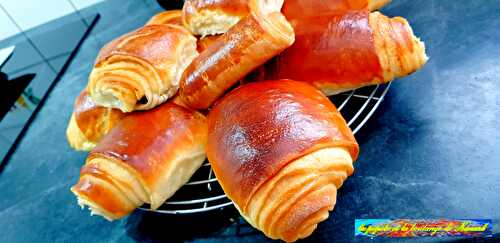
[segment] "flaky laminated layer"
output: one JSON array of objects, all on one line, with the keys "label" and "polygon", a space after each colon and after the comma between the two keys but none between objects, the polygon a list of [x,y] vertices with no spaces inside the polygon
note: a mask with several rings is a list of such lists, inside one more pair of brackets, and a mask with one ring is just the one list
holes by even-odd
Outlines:
[{"label": "flaky laminated layer", "polygon": [[249,11],[247,0],[186,0],[183,7],[183,14],[182,18],[185,27],[189,29],[194,34],[203,36],[221,34],[226,32],[242,18],[248,15]]},{"label": "flaky laminated layer", "polygon": [[181,26],[166,24],[160,25],[148,25],[125,35],[111,42],[101,50],[89,78],[88,91],[94,102],[101,106],[120,109],[124,112],[130,112],[136,110],[148,110],[164,102],[175,94],[178,90],[180,77],[185,68],[198,54],[196,50],[196,38]]},{"label": "flaky laminated layer", "polygon": [[416,71],[420,68],[427,62],[428,58],[425,51],[425,45],[419,38],[415,36],[412,29],[407,21],[401,17],[390,18],[378,12],[373,12],[369,18],[371,27],[372,27],[374,36],[375,50],[382,66],[384,80],[389,81],[399,77],[405,76]]},{"label": "flaky laminated layer", "polygon": [[349,128],[341,115],[334,106],[320,91],[305,83],[287,80],[267,81],[247,84],[236,89],[220,100],[210,112],[208,121],[209,133],[207,153],[211,165],[227,195],[245,212],[252,196],[264,182],[271,178],[290,162],[306,154],[319,149],[329,147],[339,147],[348,150],[354,161],[358,153],[358,146]]},{"label": "flaky laminated layer", "polygon": [[328,217],[328,211],[333,209],[336,199],[336,191],[353,171],[352,163],[357,158],[359,147],[345,121],[328,98],[308,83],[286,80],[276,80],[251,83],[238,87],[219,101],[209,113],[208,122],[209,133],[208,138],[207,155],[215,174],[225,193],[235,204],[247,221],[273,239],[292,241],[306,237],[312,233],[317,224]]},{"label": "flaky laminated layer", "polygon": [[153,209],[157,208],[177,190],[184,185],[201,165],[205,158],[205,150],[207,135],[207,129],[206,118],[201,114],[187,109],[170,102],[150,111],[134,113],[124,118],[99,144],[89,155],[80,175],[80,180],[71,190],[79,198],[79,202],[89,207],[93,213],[102,215],[111,220],[120,218],[126,215],[143,203],[149,203]]},{"label": "flaky laminated layer", "polygon": [[82,132],[78,126],[75,119],[75,115],[73,114],[72,114],[66,131],[66,135],[69,145],[73,148],[77,150],[85,151],[89,151],[93,149],[96,145],[96,144],[88,140],[87,138]]},{"label": "flaky laminated layer", "polygon": [[318,223],[328,218],[329,213],[334,207],[336,200],[337,190],[354,171],[352,159],[348,151],[342,148],[334,147],[318,150],[297,159],[285,166],[275,175],[263,184],[252,197],[245,211],[241,212],[249,223],[255,227],[262,230],[269,238],[280,239],[290,242],[307,237],[316,229]]},{"label": "flaky laminated layer", "polygon": [[126,114],[116,109],[97,106],[90,98],[86,90],[85,90],[80,93],[75,102],[73,111],[66,133],[70,146],[77,150],[89,151],[94,148],[104,135],[106,135]]}]

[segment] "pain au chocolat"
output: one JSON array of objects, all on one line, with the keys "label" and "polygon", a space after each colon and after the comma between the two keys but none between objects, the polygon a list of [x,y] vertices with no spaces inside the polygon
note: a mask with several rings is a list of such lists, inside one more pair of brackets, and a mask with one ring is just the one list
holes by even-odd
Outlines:
[{"label": "pain au chocolat", "polygon": [[337,191],[347,177],[353,173],[353,161],[357,159],[359,147],[350,129],[341,115],[327,97],[314,87],[306,83],[287,80],[277,80],[251,83],[238,87],[216,103],[208,115],[208,131],[207,156],[223,190],[235,204],[244,218],[253,226],[271,238],[284,240],[289,242],[309,236],[321,221],[325,220],[335,204]]},{"label": "pain au chocolat", "polygon": [[81,171],[78,183],[70,189],[77,196],[78,202],[81,206],[88,206],[93,214],[101,215],[109,220],[122,218],[144,203],[150,204],[152,209],[156,209],[190,179],[193,174],[201,165],[205,158],[205,149],[207,137],[207,124],[205,116],[198,112],[187,109],[169,101],[154,109],[146,111],[132,113],[121,120],[101,141],[90,153]]},{"label": "pain au chocolat", "polygon": [[291,45],[294,40],[294,31],[286,19],[280,12],[281,6],[272,1],[257,0],[251,1],[254,11],[236,24],[229,31],[215,39],[186,69],[181,79],[180,96],[189,107],[196,109],[207,109],[218,98],[232,86],[249,73]]},{"label": "pain au chocolat", "polygon": [[265,75],[261,75],[263,80],[272,79],[290,79],[307,82],[322,90],[327,95],[332,95],[348,90],[370,85],[386,83],[396,78],[405,76],[420,69],[428,60],[423,42],[415,36],[408,22],[403,18],[399,17],[389,18],[378,12],[360,11],[349,11],[345,12],[320,14],[316,16],[290,20],[295,32],[296,42],[265,67]]},{"label": "pain au chocolat", "polygon": [[177,93],[179,85],[179,80],[185,68],[198,55],[196,40],[184,27],[168,24],[146,25],[137,30],[124,35],[114,40],[101,49],[89,78],[88,89],[89,95],[96,104],[101,106],[119,109],[126,113],[136,110],[147,110],[159,105]]}]

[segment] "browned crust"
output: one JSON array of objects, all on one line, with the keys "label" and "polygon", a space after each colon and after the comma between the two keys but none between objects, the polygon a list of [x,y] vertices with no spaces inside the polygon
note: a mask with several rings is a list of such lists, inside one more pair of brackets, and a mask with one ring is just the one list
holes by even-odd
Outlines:
[{"label": "browned crust", "polygon": [[105,178],[94,179],[89,176],[82,175],[80,179],[77,184],[70,189],[79,197],[91,202],[99,206],[99,209],[104,211],[105,216],[107,216],[110,220],[123,217],[127,215],[135,209],[135,207],[125,200],[116,196],[116,192],[109,188],[113,188],[104,186],[105,183],[113,184],[113,182]]},{"label": "browned crust", "polygon": [[329,147],[341,147],[348,150],[354,161],[357,157],[359,148],[350,129],[332,103],[319,91],[306,83],[286,80],[253,83],[241,86],[227,95],[216,104],[211,111],[208,118],[209,135],[208,139],[207,156],[226,194],[244,211],[252,194],[266,181],[291,161],[318,149]]},{"label": "browned crust", "polygon": [[178,43],[182,42],[184,38],[193,38],[189,31],[179,26],[166,24],[168,25],[148,25],[126,34],[110,42],[101,49],[96,60],[95,66],[97,67],[101,65],[105,60],[114,55],[132,56],[147,61],[158,69],[165,62],[171,61],[171,55],[165,55],[165,53],[175,53]]},{"label": "browned crust", "polygon": [[316,16],[323,14],[327,14],[333,12],[340,12],[350,10],[368,10],[373,11],[378,9],[388,4],[392,0],[323,0],[319,1],[309,0],[286,0],[282,10],[283,14],[290,20],[298,18],[302,18]]},{"label": "browned crust", "polygon": [[265,16],[251,14],[243,19],[226,33],[221,36],[194,60],[186,69],[181,79],[180,95],[188,106],[197,109],[207,109],[219,97],[233,85],[247,74],[259,66],[291,45],[294,40],[294,35],[293,30],[282,14],[276,12]]},{"label": "browned crust", "polygon": [[[148,110],[164,102],[177,92],[179,79],[184,69],[197,54],[196,49],[196,38],[181,26],[168,24],[148,25],[120,37],[111,42],[102,48],[98,56],[93,70],[89,78],[88,90],[91,97],[97,104],[102,106],[118,108],[124,112],[130,112],[136,110]],[[140,100],[145,97],[144,103]]]},{"label": "browned crust", "polygon": [[188,110],[171,102],[168,102],[152,110],[144,112],[136,112],[124,118],[100,143],[89,155],[87,161],[91,160],[98,157],[102,158],[113,159],[125,164],[139,174],[142,182],[149,188],[154,188],[157,179],[168,169],[169,165],[168,161],[175,160],[177,155],[182,151],[192,147],[193,142],[199,142],[206,141],[206,118],[198,112]]},{"label": "browned crust", "polygon": [[74,114],[76,123],[78,127],[84,135],[90,142],[94,143],[98,143],[104,135],[116,125],[126,114],[116,109],[101,107],[97,106],[91,99],[88,95],[87,91],[83,90],[77,98],[75,102],[74,109]]},{"label": "browned crust", "polygon": [[221,35],[212,35],[214,36],[209,36],[201,37],[198,39],[197,46],[197,50],[200,54],[201,53],[209,48],[208,47],[216,42],[217,38],[221,37],[219,36]]}]

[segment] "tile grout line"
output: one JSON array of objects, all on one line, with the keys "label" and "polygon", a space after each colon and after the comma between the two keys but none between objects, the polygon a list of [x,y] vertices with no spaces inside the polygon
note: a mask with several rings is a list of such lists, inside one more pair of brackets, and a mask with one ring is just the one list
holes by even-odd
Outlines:
[{"label": "tile grout line", "polygon": [[36,46],[26,33],[15,20],[8,12],[1,3],[0,5],[0,8],[14,24],[20,31],[20,32],[27,40],[35,50],[42,58],[47,64],[52,71],[57,74],[56,70],[50,63],[40,50],[40,49],[36,47]]},{"label": "tile grout line", "polygon": [[80,18],[83,23],[85,24],[88,29],[89,25],[89,24],[82,15],[78,8],[75,6],[72,0],[67,0],[70,4],[76,13]]}]

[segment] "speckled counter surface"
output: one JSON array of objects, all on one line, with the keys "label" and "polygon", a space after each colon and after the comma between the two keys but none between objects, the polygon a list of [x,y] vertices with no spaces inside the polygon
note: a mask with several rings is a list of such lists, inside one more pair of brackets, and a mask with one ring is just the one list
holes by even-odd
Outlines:
[{"label": "speckled counter surface", "polygon": [[[382,104],[365,126],[356,134],[362,154],[355,165],[356,170],[339,191],[337,205],[327,221],[323,222],[308,240],[312,242],[354,241],[353,225],[355,218],[485,218],[500,219],[500,2],[493,0],[472,1],[468,0],[393,0],[392,4],[381,11],[390,16],[402,15],[408,19],[417,35],[426,42],[429,62],[422,70],[393,84]],[[155,1],[107,1],[82,11],[83,15],[99,12],[102,18],[85,41],[63,77],[55,87],[0,175],[0,242],[76,242],[187,241],[261,242],[267,239],[235,216],[234,210],[230,209],[210,214],[186,217],[163,217],[137,212],[125,219],[111,223],[101,218],[88,216],[88,211],[80,210],[68,188],[77,181],[79,169],[87,155],[70,150],[65,139],[65,130],[72,108],[73,100],[84,86],[93,62],[101,46],[115,37],[140,26],[152,15],[161,10]],[[494,231],[498,233],[500,229],[496,223]]]}]

